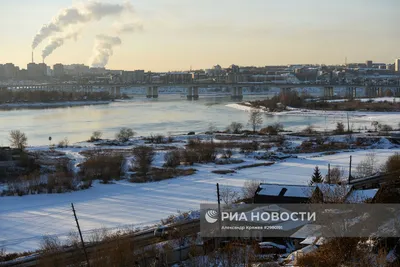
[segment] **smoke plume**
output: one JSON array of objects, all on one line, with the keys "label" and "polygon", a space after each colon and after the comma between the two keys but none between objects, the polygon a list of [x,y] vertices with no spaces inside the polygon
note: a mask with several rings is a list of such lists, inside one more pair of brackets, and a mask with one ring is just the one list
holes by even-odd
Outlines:
[{"label": "smoke plume", "polygon": [[[73,25],[82,24],[88,23],[92,21],[98,21],[105,17],[110,16],[116,16],[120,15],[124,12],[133,12],[133,7],[128,1],[124,4],[115,4],[105,3],[90,1],[82,5],[66,8],[60,11],[59,14],[54,17],[53,18],[50,23],[43,25],[37,34],[36,34],[32,43],[32,49],[34,49],[46,39],[64,31],[68,27]],[[57,44],[62,44],[63,41],[58,40]]]},{"label": "smoke plume", "polygon": [[119,37],[115,37],[104,35],[97,35],[96,38],[91,64],[92,67],[98,67],[102,68],[106,66],[109,60],[110,56],[114,55],[113,54],[113,47],[121,44],[121,40]]},{"label": "smoke plume", "polygon": [[78,36],[78,32],[72,32],[72,33],[59,37],[51,37],[49,42],[47,46],[43,49],[42,54],[42,56],[43,60],[56,50],[58,48],[62,46],[66,40],[71,39],[72,39],[76,40]]},{"label": "smoke plume", "polygon": [[134,32],[139,31],[143,31],[143,26],[141,23],[137,22],[131,22],[133,23],[119,24],[114,24],[115,31],[119,34],[131,33]]}]

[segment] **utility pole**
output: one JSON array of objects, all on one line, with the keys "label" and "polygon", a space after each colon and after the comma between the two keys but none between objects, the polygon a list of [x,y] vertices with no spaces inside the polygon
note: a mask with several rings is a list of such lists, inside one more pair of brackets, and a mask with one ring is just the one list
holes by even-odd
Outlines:
[{"label": "utility pole", "polygon": [[348,129],[348,133],[350,133],[350,129],[349,120],[349,114],[347,111],[347,119]]},{"label": "utility pole", "polygon": [[90,267],[90,265],[87,253],[84,242],[81,231],[78,220],[76,215],[76,211],[75,211],[73,203],[71,203],[72,210],[74,215],[77,226],[79,233],[81,241],[81,242],[84,252],[87,264],[88,267]]},{"label": "utility pole", "polygon": [[220,194],[219,183],[216,184],[217,188],[217,192],[218,206],[218,213],[219,229],[220,227],[219,231],[221,231],[221,215],[220,200]]},{"label": "utility pole", "polygon": [[350,156],[349,171],[349,178],[348,182],[350,182],[352,175],[351,177],[352,163],[352,156]]},{"label": "utility pole", "polygon": [[219,183],[216,184],[217,188],[217,192],[218,208],[218,220],[219,228],[218,233],[219,231],[219,235],[215,240],[215,248],[218,248],[220,245],[221,227],[222,229],[221,217],[220,200],[220,194]]},{"label": "utility pole", "polygon": [[331,184],[331,177],[330,166],[330,162],[328,165],[328,184]]}]

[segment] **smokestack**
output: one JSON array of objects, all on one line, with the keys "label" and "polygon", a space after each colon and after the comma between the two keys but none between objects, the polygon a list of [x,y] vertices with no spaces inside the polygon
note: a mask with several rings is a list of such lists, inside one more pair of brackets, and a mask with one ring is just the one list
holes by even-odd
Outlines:
[{"label": "smokestack", "polygon": [[32,49],[32,63],[34,63],[34,53]]}]

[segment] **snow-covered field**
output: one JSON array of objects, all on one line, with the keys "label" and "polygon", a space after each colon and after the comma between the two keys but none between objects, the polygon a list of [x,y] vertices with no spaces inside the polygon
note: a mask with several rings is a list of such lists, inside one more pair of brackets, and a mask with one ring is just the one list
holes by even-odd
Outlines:
[{"label": "snow-covered field", "polygon": [[[284,116],[315,117],[325,117],[327,121],[326,125],[319,124],[321,125],[315,124],[316,128],[325,128],[331,130],[336,127],[336,122],[346,122],[349,115],[350,123],[355,125],[354,131],[360,127],[364,129],[364,127],[371,128],[371,122],[377,121],[381,124],[387,124],[391,126],[395,129],[399,128],[400,117],[400,112],[376,112],[354,111],[335,111],[313,110],[306,109],[288,108],[288,111],[278,112],[265,112],[272,116]],[[225,106],[241,110],[248,112],[254,108],[248,106],[235,103],[233,104],[228,104]],[[293,127],[288,130],[302,130],[298,128],[299,127],[294,128]]]},{"label": "snow-covered field", "polygon": [[[77,230],[71,209],[71,203],[74,203],[81,228],[87,238],[93,229],[107,227],[107,228],[122,229],[140,227],[157,224],[160,220],[180,211],[198,210],[200,203],[216,203],[216,183],[225,186],[230,186],[236,190],[240,191],[245,181],[253,179],[270,183],[289,184],[307,184],[316,165],[320,167],[322,174],[326,174],[328,162],[333,166],[340,166],[347,168],[351,154],[353,158],[353,167],[370,151],[361,150],[353,152],[336,154],[331,156],[305,155],[279,162],[272,166],[243,169],[234,174],[226,175],[211,174],[212,170],[230,168],[226,166],[219,166],[212,164],[194,166],[198,171],[195,175],[177,178],[154,183],[138,184],[121,181],[106,185],[95,183],[91,189],[63,194],[31,195],[20,197],[0,197],[0,246],[6,248],[8,252],[31,250],[37,248],[43,235],[50,235],[65,236],[72,230]],[[381,163],[389,156],[400,149],[382,149],[376,150],[377,158]],[[245,158],[246,164],[258,162],[256,160]]]}]

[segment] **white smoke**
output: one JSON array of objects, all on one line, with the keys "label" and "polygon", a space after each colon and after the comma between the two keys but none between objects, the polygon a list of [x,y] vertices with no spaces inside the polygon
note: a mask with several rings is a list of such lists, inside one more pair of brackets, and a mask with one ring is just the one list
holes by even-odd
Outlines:
[{"label": "white smoke", "polygon": [[59,14],[53,17],[52,21],[48,24],[43,25],[37,34],[36,34],[32,43],[32,49],[34,49],[46,39],[64,31],[68,27],[72,25],[82,24],[87,23],[93,21],[98,21],[105,17],[110,16],[116,16],[120,15],[124,12],[133,12],[133,7],[128,1],[124,4],[118,4],[104,3],[92,1],[88,1],[82,5],[66,8],[60,11]]},{"label": "white smoke", "polygon": [[139,22],[134,22],[130,23],[122,24],[118,23],[114,24],[114,28],[117,33],[120,34],[130,33],[138,31],[143,31],[143,25]]},{"label": "white smoke", "polygon": [[94,47],[91,66],[94,67],[102,68],[106,66],[109,60],[110,56],[114,55],[113,54],[113,50],[114,46],[120,45],[122,43],[120,38],[119,37],[115,37],[104,35],[97,35]]},{"label": "white smoke", "polygon": [[76,41],[78,37],[78,32],[73,32],[66,35],[57,37],[51,37],[49,42],[47,46],[43,49],[42,54],[43,61],[47,56],[48,56],[56,49],[62,46],[66,40],[70,39],[74,39]]}]

